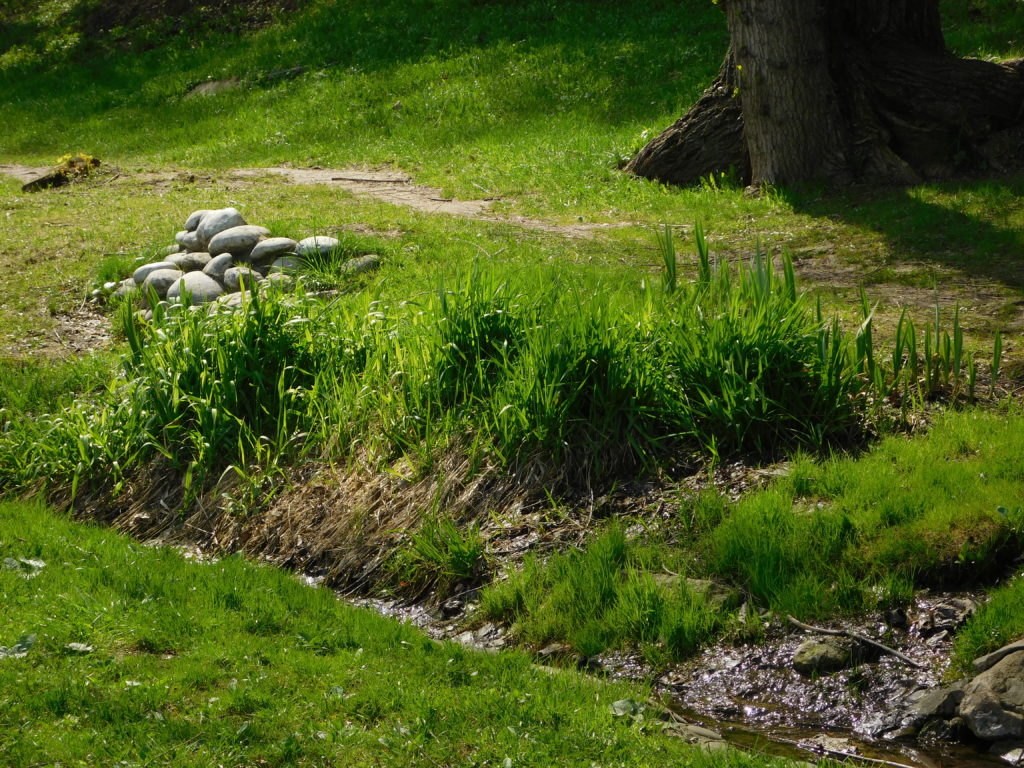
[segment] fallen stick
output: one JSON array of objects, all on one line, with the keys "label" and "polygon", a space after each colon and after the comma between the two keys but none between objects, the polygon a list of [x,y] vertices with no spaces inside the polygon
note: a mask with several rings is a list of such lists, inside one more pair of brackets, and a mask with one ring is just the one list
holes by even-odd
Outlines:
[{"label": "fallen stick", "polygon": [[778,743],[789,745],[806,752],[832,758],[846,759],[852,762],[859,762],[896,768],[913,768],[913,766],[880,758],[873,758],[853,753],[844,752],[819,745],[811,747],[805,746],[798,741],[775,736],[768,736],[769,740]]},{"label": "fallen stick", "polygon": [[340,176],[336,177],[331,177],[331,181],[348,181],[364,183],[388,183],[407,184],[412,180],[408,178],[373,178],[357,177]]},{"label": "fallen stick", "polygon": [[924,669],[925,667],[904,654],[894,649],[853,631],[844,629],[837,630],[812,626],[801,622],[792,616],[787,616],[788,622],[801,629],[816,633],[837,636],[844,636],[873,646],[901,660],[905,663],[918,669]]}]

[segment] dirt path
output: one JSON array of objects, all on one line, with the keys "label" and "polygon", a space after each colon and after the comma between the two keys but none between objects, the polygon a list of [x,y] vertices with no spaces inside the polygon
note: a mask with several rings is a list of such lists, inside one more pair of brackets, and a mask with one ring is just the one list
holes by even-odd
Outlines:
[{"label": "dirt path", "polygon": [[[526,229],[549,232],[571,238],[592,236],[598,231],[630,226],[631,222],[562,224],[520,216],[502,216],[491,211],[495,199],[462,200],[445,197],[442,190],[414,183],[411,177],[396,169],[380,170],[366,170],[358,168],[301,168],[278,166],[261,168],[232,169],[217,173],[217,178],[229,186],[254,182],[277,176],[297,185],[322,185],[336,188],[360,197],[371,198],[424,213],[438,215],[449,215],[478,220],[515,225]],[[184,180],[194,180],[197,176],[187,171],[129,172],[108,166],[106,174],[109,183],[132,181],[159,185]],[[52,169],[16,164],[0,164],[0,173],[16,178],[24,184],[48,173]]]},{"label": "dirt path", "polygon": [[0,164],[0,173],[14,178],[18,180],[23,184],[43,176],[52,169],[49,167],[38,167],[16,164]]}]

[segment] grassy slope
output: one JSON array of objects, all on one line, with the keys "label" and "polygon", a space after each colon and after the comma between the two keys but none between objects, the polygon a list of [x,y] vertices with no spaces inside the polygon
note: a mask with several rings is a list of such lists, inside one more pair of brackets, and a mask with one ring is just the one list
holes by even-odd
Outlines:
[{"label": "grassy slope", "polygon": [[[0,160],[47,163],[66,151],[88,151],[126,171],[159,166],[210,167],[259,166],[282,162],[329,165],[397,163],[417,178],[463,197],[498,196],[498,208],[565,221],[633,221],[642,224],[602,235],[603,249],[633,268],[655,262],[648,225],[662,221],[685,225],[704,219],[715,249],[728,255],[747,255],[755,238],[796,250],[799,269],[834,291],[841,305],[859,280],[870,283],[883,308],[909,305],[923,316],[936,298],[946,307],[962,296],[968,333],[979,339],[999,327],[1019,327],[1024,281],[1022,179],[923,185],[918,189],[749,199],[736,189],[670,189],[630,179],[614,170],[620,161],[682,112],[712,76],[726,41],[720,12],[705,0],[678,3],[650,0],[627,7],[615,2],[407,3],[320,0],[271,27],[240,37],[197,32],[162,48],[125,52],[124,45],[84,50],[51,45],[47,69],[16,55],[59,35],[53,4],[19,15],[43,26],[11,26],[21,45],[8,49],[1,63]],[[0,242],[0,263],[15,285],[0,309],[3,325],[17,335],[53,324],[46,310],[62,311],[76,301],[99,256],[162,242],[191,207],[236,202],[253,220],[333,225],[359,217],[379,230],[394,224],[411,235],[445,228],[375,206],[352,207],[336,195],[255,184],[225,194],[222,185],[154,189],[144,181],[26,197],[6,178],[0,188],[10,234]],[[959,2],[944,5],[950,42],[962,53],[1012,55],[1020,49],[1021,5],[1004,0],[963,8]],[[244,89],[183,101],[188,86],[208,78],[241,76]],[[310,69],[296,80],[260,82],[259,74],[301,64]],[[449,259],[424,260],[435,271]],[[460,238],[476,230],[455,226]],[[97,221],[95,210],[112,212]]]},{"label": "grassy slope", "polygon": [[[851,264],[894,304],[955,275],[958,288],[978,276],[997,299],[970,320],[981,334],[1015,317],[1023,277],[1020,230],[1024,222],[1020,179],[929,185],[907,191],[746,199],[735,189],[671,190],[626,179],[613,171],[620,158],[681,113],[713,73],[725,39],[718,13],[707,3],[650,2],[641,10],[614,3],[349,3],[345,14],[326,2],[242,41],[210,38],[135,55],[108,55],[57,63],[48,72],[14,63],[2,72],[0,160],[47,162],[65,151],[87,150],[124,167],[394,163],[463,197],[494,195],[510,199],[504,207],[570,221],[577,219],[691,222],[704,217],[726,250],[745,251],[757,234],[804,249],[810,271]],[[178,600],[191,597],[138,570],[110,588],[108,602],[138,611],[138,625],[93,623],[105,614],[84,595],[105,577],[71,570],[54,577],[53,562],[78,562],[67,548],[32,582],[0,572],[6,590],[48,586],[62,597],[52,639],[40,641],[42,655],[0,666],[14,686],[36,685],[40,695],[1,713],[22,725],[2,748],[30,752],[45,743],[55,756],[95,753],[113,760],[129,735],[154,745],[144,758],[159,762],[194,735],[226,762],[262,759],[277,763],[335,748],[372,764],[475,759],[478,764],[499,762],[515,742],[535,763],[577,753],[602,761],[644,764],[634,751],[649,749],[632,731],[611,743],[590,737],[605,710],[578,690],[556,693],[518,657],[482,661],[471,679],[492,683],[481,698],[448,695],[415,636],[366,616],[365,653],[408,638],[425,691],[403,693],[374,683],[396,663],[390,654],[357,671],[343,643],[325,658],[299,641],[270,649],[268,638],[297,638],[306,625],[273,598],[242,610],[237,627],[218,611],[229,588],[223,582],[186,616],[208,616],[198,629],[143,599],[148,586]],[[94,186],[26,198],[8,179],[0,185],[6,228],[0,254],[11,288],[0,311],[13,341],[45,328],[29,284],[40,279],[56,310],[69,304],[104,256],[164,242],[187,210],[204,205],[237,204],[252,219],[286,233],[366,224],[403,235],[382,278],[394,296],[421,289],[440,273],[484,250],[525,266],[549,260],[624,262],[623,276],[655,261],[647,231],[629,228],[593,245],[498,225],[436,220],[318,190],[259,183],[226,192],[221,184]],[[981,16],[947,2],[951,42],[964,53],[1010,55],[1019,50],[1020,5],[1006,1],[980,4]],[[291,698],[280,720],[270,716],[279,695],[329,668],[332,659],[360,685],[351,713],[343,702]],[[15,556],[32,556],[51,532],[78,538],[40,511],[7,507],[0,538]],[[312,68],[298,79],[185,102],[179,99],[190,84],[211,77],[247,77],[297,64]],[[491,718],[572,726],[571,753],[545,752],[553,742],[491,732],[476,708]],[[26,623],[0,638],[6,644],[46,619],[46,599],[16,606]],[[977,648],[1015,631],[1012,601],[978,636]],[[256,653],[266,653],[274,671],[244,694]],[[91,641],[101,652],[80,659],[59,654],[63,641]],[[424,737],[438,713],[452,713],[451,741]],[[494,679],[521,686],[524,701],[512,706],[494,690]],[[153,637],[173,640],[173,660],[146,651]],[[326,741],[303,729],[312,711],[325,725]],[[226,577],[253,584],[244,566],[228,560]],[[123,683],[148,676],[172,686],[166,691]],[[517,710],[540,698],[553,708],[561,695],[567,709]],[[81,390],[92,381],[87,372],[69,377],[69,387]],[[219,724],[199,716],[207,706],[227,715]],[[177,568],[169,555],[153,555],[164,572]],[[152,554],[134,547],[129,557],[140,563]],[[355,727],[329,727],[336,714]],[[144,716],[153,710],[172,713],[162,721]]]},{"label": "grassy slope", "polygon": [[[697,753],[680,741],[659,734],[660,724],[615,720],[609,706],[619,698],[645,699],[641,689],[536,668],[527,655],[473,653],[453,644],[437,644],[410,627],[340,603],[326,590],[308,588],[284,573],[231,558],[210,564],[188,562],[172,550],[147,548],[106,530],[74,524],[33,504],[1,504],[0,509],[0,557],[45,562],[35,576],[33,565],[0,566],[0,596],[5,612],[0,645],[11,647],[27,634],[36,637],[25,658],[0,658],[0,761],[13,768],[55,763],[71,766],[114,765],[232,766],[530,765],[729,766],[764,765],[763,759]],[[70,643],[88,644],[92,650],[84,655],[68,649]]]},{"label": "grassy slope", "polygon": [[[993,582],[1007,575],[1024,542],[1024,476],[1017,461],[1023,450],[1019,414],[1015,408],[1008,413],[944,413],[921,438],[889,437],[858,458],[838,457],[822,462],[801,458],[791,463],[786,476],[732,504],[712,493],[681,497],[673,515],[645,539],[617,543],[615,525],[586,550],[549,559],[528,557],[525,569],[487,588],[481,603],[491,618],[515,623],[521,639],[542,645],[553,640],[566,641],[588,654],[628,641],[650,645],[653,656],[684,656],[715,635],[745,629],[736,618],[736,601],[719,610],[676,582],[665,583],[665,572],[718,581],[780,616],[790,614],[806,619],[860,613],[906,602],[920,588],[962,589]],[[1023,631],[1021,620],[1012,612],[1022,601],[1019,585],[997,600],[962,643],[961,657],[988,651]]]}]

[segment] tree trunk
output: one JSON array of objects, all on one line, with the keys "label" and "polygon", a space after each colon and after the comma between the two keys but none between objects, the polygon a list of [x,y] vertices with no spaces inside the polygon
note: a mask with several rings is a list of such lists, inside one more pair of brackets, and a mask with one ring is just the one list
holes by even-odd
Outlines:
[{"label": "tree trunk", "polygon": [[[690,184],[712,173],[734,168],[751,184],[785,184],[812,181],[841,184],[854,180],[889,183],[913,183],[925,178],[943,178],[959,170],[1005,166],[1007,148],[1019,143],[1024,115],[1024,60],[1001,64],[954,57],[945,48],[936,0],[721,0],[732,42],[716,81],[685,116],[656,138],[625,167],[628,172],[667,183]],[[1010,142],[1001,132],[1016,130]]]}]

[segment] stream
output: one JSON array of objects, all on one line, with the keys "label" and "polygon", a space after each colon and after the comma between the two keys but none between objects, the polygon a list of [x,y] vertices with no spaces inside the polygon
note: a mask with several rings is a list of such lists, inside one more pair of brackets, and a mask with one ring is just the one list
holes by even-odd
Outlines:
[{"label": "stream", "polygon": [[[954,632],[969,612],[949,611],[950,606],[977,605],[978,595],[921,594],[910,608],[896,616],[865,618],[843,627],[890,645],[922,666],[918,670],[891,655],[880,654],[848,669],[816,677],[806,677],[793,670],[792,658],[798,647],[814,635],[775,621],[766,621],[763,638],[744,645],[719,644],[658,674],[636,653],[612,651],[590,660],[587,668],[614,678],[653,682],[654,689],[678,721],[714,731],[723,741],[745,750],[806,761],[829,758],[867,765],[903,766],[913,768],[992,768],[1018,762],[987,751],[987,746],[956,738],[963,735],[936,729],[914,740],[901,733],[907,710],[899,706],[910,694],[940,686],[947,670]],[[496,650],[507,645],[503,629],[490,623],[468,631],[462,611],[444,616],[420,606],[409,606],[382,600],[365,599],[353,601],[389,616],[415,624],[437,639],[448,639],[479,649]]]},{"label": "stream", "polygon": [[[834,759],[862,765],[913,768],[992,768],[1024,764],[1024,748],[1003,755],[990,753],[985,745],[973,742],[963,730],[955,733],[939,728],[910,739],[902,729],[906,724],[907,696],[940,686],[948,668],[954,633],[981,601],[978,593],[920,593],[908,610],[867,618],[842,626],[892,647],[921,666],[915,669],[891,655],[879,654],[831,674],[808,677],[795,671],[792,660],[799,646],[814,635],[765,616],[763,638],[743,645],[724,643],[708,648],[689,660],[658,672],[645,662],[639,652],[607,652],[587,661],[585,669],[614,678],[648,682],[679,724],[707,732],[742,750],[803,761]],[[504,628],[491,623],[474,626],[468,619],[475,607],[471,602],[449,600],[439,608],[375,598],[354,598],[338,594],[339,599],[414,625],[436,640],[449,640],[480,650],[496,651],[511,645]],[[555,651],[540,650],[541,663],[566,662],[566,645]],[[216,560],[191,547],[177,547],[185,557],[206,561]],[[297,574],[310,587],[322,587],[323,578]]]}]

